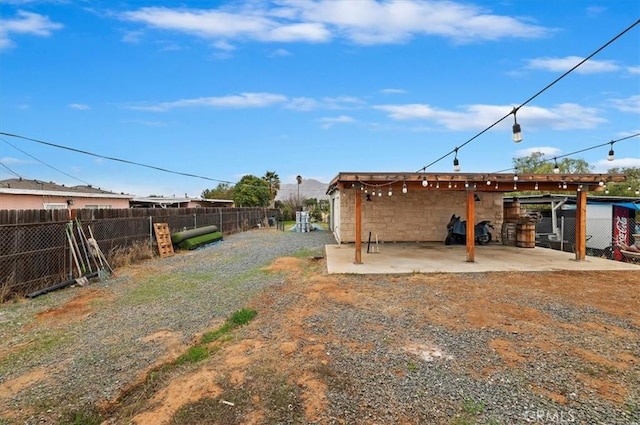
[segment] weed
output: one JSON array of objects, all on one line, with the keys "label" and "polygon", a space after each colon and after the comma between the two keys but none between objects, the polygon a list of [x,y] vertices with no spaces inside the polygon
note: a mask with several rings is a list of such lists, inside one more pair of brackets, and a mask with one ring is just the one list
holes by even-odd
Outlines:
[{"label": "weed", "polygon": [[185,363],[195,363],[203,360],[209,357],[209,352],[205,346],[201,345],[194,345],[188,349],[186,353],[182,354],[176,361],[176,365],[181,365]]},{"label": "weed", "polygon": [[257,310],[244,308],[233,313],[229,321],[231,323],[236,326],[241,326],[246,324],[254,318],[255,318],[257,314]]},{"label": "weed", "polygon": [[109,251],[109,264],[112,268],[116,268],[133,264],[142,260],[153,258],[154,254],[148,242],[138,241],[127,247],[121,247],[119,246],[114,248]]},{"label": "weed", "polygon": [[64,412],[61,419],[60,424],[63,425],[97,425],[102,424],[105,418],[101,415],[96,407],[92,406],[84,406],[79,410],[71,412]]},{"label": "weed", "polygon": [[414,372],[418,370],[418,367],[416,363],[414,362],[409,362],[407,366],[407,369],[412,372]]},{"label": "weed", "polygon": [[202,336],[201,341],[204,345],[217,340],[235,328],[246,324],[257,316],[257,310],[244,308],[233,313],[221,327],[215,330],[207,332]]},{"label": "weed", "polygon": [[458,416],[451,420],[450,425],[472,425],[476,422],[474,421],[473,421],[469,418],[465,416]]},{"label": "weed", "polygon": [[483,401],[479,401],[477,402],[471,399],[467,398],[463,403],[463,404],[462,408],[464,412],[472,415],[476,415],[480,414],[484,411],[485,405]]}]

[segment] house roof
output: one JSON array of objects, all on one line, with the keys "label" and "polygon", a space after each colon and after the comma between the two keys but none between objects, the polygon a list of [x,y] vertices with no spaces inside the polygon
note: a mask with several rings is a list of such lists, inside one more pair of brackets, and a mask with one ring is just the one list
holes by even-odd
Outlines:
[{"label": "house roof", "polygon": [[71,197],[103,198],[122,199],[132,199],[134,196],[122,193],[118,194],[88,185],[66,186],[57,184],[53,182],[46,182],[38,180],[30,180],[29,179],[9,179],[0,181],[0,193],[24,195],[66,196]]},{"label": "house roof", "polygon": [[586,191],[599,191],[603,190],[599,183],[620,182],[626,181],[626,176],[618,174],[526,174],[504,173],[413,173],[402,172],[341,172],[329,183],[327,194],[340,190],[360,187],[367,188],[392,188],[400,190],[406,185],[408,191],[421,190],[449,190],[460,191],[472,188],[478,191],[487,192],[539,191],[563,190],[575,192],[579,187]]}]

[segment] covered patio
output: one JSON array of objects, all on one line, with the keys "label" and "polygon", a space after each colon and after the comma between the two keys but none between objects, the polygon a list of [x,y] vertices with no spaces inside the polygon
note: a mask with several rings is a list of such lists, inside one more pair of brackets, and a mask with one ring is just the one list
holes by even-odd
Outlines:
[{"label": "covered patio", "polygon": [[363,252],[361,263],[354,263],[354,246],[350,244],[334,244],[325,246],[327,269],[329,274],[396,274],[419,273],[464,273],[514,271],[526,271],[539,272],[568,270],[579,271],[610,271],[633,270],[640,272],[640,263],[636,264],[609,260],[604,258],[588,257],[584,260],[577,261],[574,254],[540,247],[534,249],[492,244],[475,247],[475,262],[465,261],[466,247],[462,245],[454,245],[446,246],[442,243],[432,242],[427,243],[423,242],[417,243],[380,243],[376,252]]},{"label": "covered patio", "polygon": [[[460,217],[468,223],[476,223],[480,217],[476,217],[476,202],[486,195],[491,201],[482,205],[484,212],[495,210],[495,201],[502,210],[502,194],[523,191],[538,193],[551,191],[576,194],[576,205],[575,254],[565,254],[580,262],[586,262],[586,207],[587,193],[591,191],[602,191],[608,182],[626,182],[626,176],[607,174],[585,174],[449,173],[399,173],[341,172],[331,182],[327,192],[332,198],[332,217],[337,217],[338,222],[330,222],[330,227],[339,242],[353,242],[349,247],[327,248],[327,259],[330,255],[329,250],[351,250],[351,262],[355,266],[345,273],[355,273],[360,264],[377,261],[370,256],[363,257],[363,241],[366,236],[363,227],[363,201],[378,201],[379,208],[375,211],[369,208],[369,219],[383,218],[388,227],[396,228],[384,242],[427,242],[436,240],[434,230],[421,232],[398,228],[398,222],[411,220],[410,214],[415,214],[416,206],[420,201],[420,214],[442,217],[441,210],[434,214],[436,208],[446,202],[451,209],[458,208],[464,212]],[[512,259],[505,258],[504,253],[521,252],[514,247],[486,246],[476,248],[474,226],[466,226],[466,245],[462,247],[446,247],[442,244],[435,244],[431,251],[443,253],[443,261],[450,257],[472,263],[476,262],[476,252],[484,254],[495,253],[484,257],[485,261],[495,255],[496,263],[506,263],[502,267],[510,267],[508,263],[518,264],[513,270],[523,270],[518,263],[523,258],[534,253],[529,249],[525,249],[526,253]],[[417,265],[416,261],[430,248],[419,249],[413,244],[415,253],[405,253],[394,261],[407,261],[406,272],[426,270],[435,271],[433,265]],[[502,221],[502,211],[497,216]],[[423,239],[426,234],[432,239]],[[459,262],[455,271],[460,271]],[[554,251],[550,255],[559,255]]]}]

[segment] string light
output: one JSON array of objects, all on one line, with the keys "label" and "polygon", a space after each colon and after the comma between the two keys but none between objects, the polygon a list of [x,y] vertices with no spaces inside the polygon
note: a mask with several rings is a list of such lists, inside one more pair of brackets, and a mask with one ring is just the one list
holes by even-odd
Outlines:
[{"label": "string light", "polygon": [[402,192],[406,194],[408,190],[407,188],[406,181],[403,181]]},{"label": "string light", "polygon": [[559,174],[560,172],[560,171],[559,167],[557,163],[557,159],[558,158],[554,157],[554,164],[553,173],[555,174]]},{"label": "string light", "polygon": [[536,182],[534,186],[534,190],[538,190],[539,188],[538,182]]},{"label": "string light", "polygon": [[514,124],[512,128],[513,135],[512,138],[514,143],[520,143],[523,139],[520,124],[517,123],[516,114],[518,110],[518,108],[514,107],[512,112],[514,117]]},{"label": "string light", "polygon": [[614,141],[611,141],[610,144],[610,149],[608,153],[607,159],[608,161],[612,161],[614,160],[614,156],[615,154],[613,148]]},{"label": "string light", "polygon": [[392,187],[390,186],[389,185],[388,196],[392,196]]},{"label": "string light", "polygon": [[460,170],[459,161],[457,157],[458,149],[458,147],[456,147],[454,151],[455,153],[455,154],[453,162],[453,168],[454,172],[459,172]]},{"label": "string light", "polygon": [[428,185],[428,181],[426,177],[427,176],[423,176],[422,185],[423,187],[427,187]]}]

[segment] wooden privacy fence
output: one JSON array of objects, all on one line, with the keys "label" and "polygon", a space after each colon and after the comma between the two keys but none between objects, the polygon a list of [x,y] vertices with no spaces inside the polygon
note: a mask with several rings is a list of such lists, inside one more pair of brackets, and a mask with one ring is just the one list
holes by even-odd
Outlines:
[{"label": "wooden privacy fence", "polygon": [[22,296],[71,278],[73,265],[66,232],[70,220],[77,220],[86,228],[91,227],[95,239],[108,259],[118,248],[127,248],[137,243],[155,245],[153,223],[167,223],[171,232],[193,229],[215,224],[223,234],[230,234],[250,229],[272,217],[278,216],[278,210],[263,208],[201,208],[137,209],[122,209],[40,210],[0,210],[0,302],[14,296]]}]

